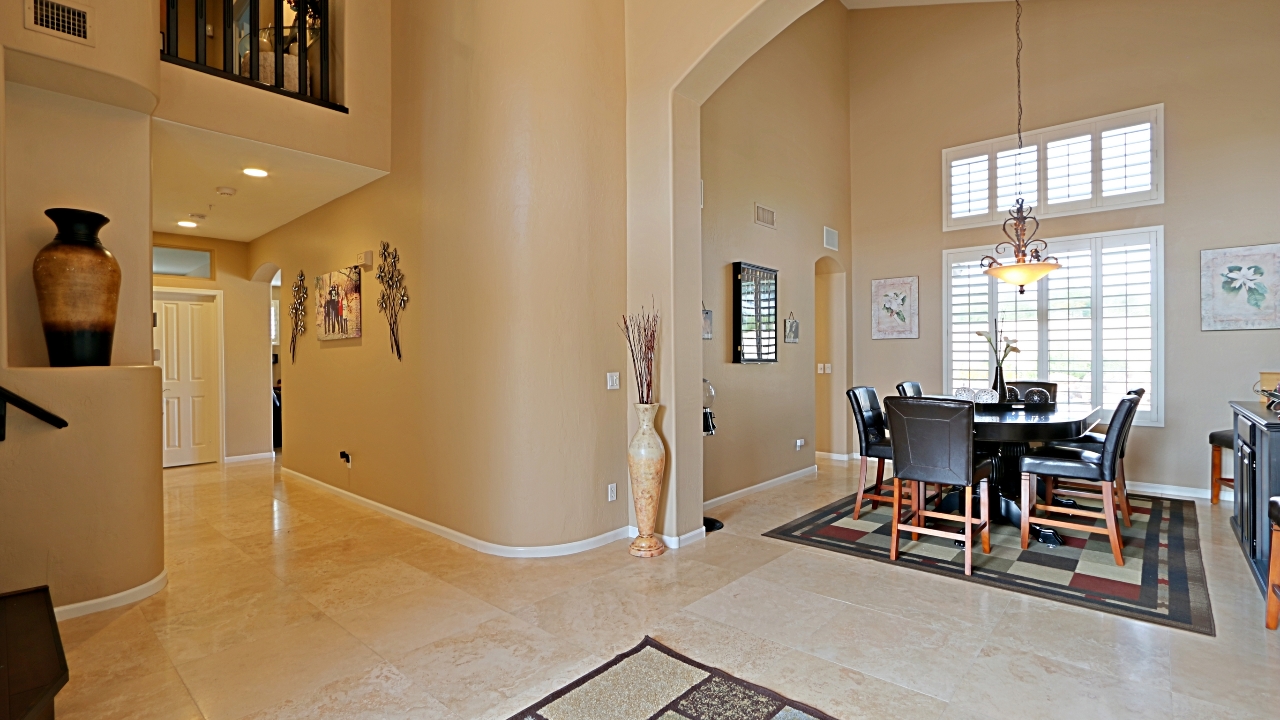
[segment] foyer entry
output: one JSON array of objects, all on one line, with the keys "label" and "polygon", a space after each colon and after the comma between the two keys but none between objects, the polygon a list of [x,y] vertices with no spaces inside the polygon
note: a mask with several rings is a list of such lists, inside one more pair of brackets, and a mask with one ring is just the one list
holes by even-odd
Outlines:
[{"label": "foyer entry", "polygon": [[153,362],[162,369],[163,467],[215,462],[222,458],[221,297],[220,292],[210,292],[156,288],[153,297]]}]

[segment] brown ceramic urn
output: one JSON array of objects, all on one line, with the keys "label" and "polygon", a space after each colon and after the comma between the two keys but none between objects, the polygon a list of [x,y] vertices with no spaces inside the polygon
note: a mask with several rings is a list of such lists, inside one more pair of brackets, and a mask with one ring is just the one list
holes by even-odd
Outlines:
[{"label": "brown ceramic urn", "polygon": [[94,212],[65,208],[52,208],[44,212],[59,229],[54,239],[37,254],[33,267],[34,281],[51,367],[110,365],[121,278],[118,262],[96,237],[99,230],[110,221],[107,217]]}]

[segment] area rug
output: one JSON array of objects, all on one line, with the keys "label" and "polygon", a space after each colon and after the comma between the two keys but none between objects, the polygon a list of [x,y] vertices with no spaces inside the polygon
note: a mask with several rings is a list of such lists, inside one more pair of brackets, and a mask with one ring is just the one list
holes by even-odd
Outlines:
[{"label": "area rug", "polygon": [[[1124,546],[1125,566],[1116,566],[1106,535],[1059,529],[1065,544],[1054,548],[1032,540],[1028,549],[1022,551],[1018,527],[996,524],[991,529],[991,555],[982,554],[980,544],[973,549],[973,576],[964,576],[964,551],[951,540],[921,535],[918,542],[903,534],[899,547],[899,565],[1212,636],[1216,634],[1200,548],[1195,502],[1130,494],[1132,528],[1120,525]],[[845,554],[888,562],[891,510],[887,503],[874,510],[866,499],[858,521],[851,517],[857,496],[850,496],[770,531],[764,535]],[[961,525],[943,522],[950,531],[959,531]],[[1093,509],[1088,501],[1079,501],[1082,508]]]},{"label": "area rug", "polygon": [[787,699],[767,689],[736,678],[720,670],[703,665],[668,648],[646,636],[640,644],[514,716],[510,720],[837,720],[816,709]]}]

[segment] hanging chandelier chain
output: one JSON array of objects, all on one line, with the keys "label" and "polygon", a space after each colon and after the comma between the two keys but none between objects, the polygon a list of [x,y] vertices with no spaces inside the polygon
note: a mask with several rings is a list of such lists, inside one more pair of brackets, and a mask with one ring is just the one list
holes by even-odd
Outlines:
[{"label": "hanging chandelier chain", "polygon": [[1023,114],[1022,99],[1021,76],[1021,57],[1023,46],[1020,31],[1022,12],[1021,0],[1016,0],[1016,15],[1015,26],[1016,46],[1017,96],[1017,107],[1018,115],[1017,124],[1018,146],[1019,150],[1023,149],[1022,126]]}]

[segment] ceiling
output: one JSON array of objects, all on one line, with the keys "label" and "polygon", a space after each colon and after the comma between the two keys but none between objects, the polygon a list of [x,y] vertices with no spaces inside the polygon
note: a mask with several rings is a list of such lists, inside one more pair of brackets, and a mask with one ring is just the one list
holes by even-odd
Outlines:
[{"label": "ceiling", "polygon": [[[387,174],[383,171],[167,121],[152,118],[152,199],[153,229],[165,232],[248,242],[308,212]],[[264,179],[243,175],[244,168],[262,168],[270,174]],[[219,187],[235,188],[235,195],[227,197],[216,192]],[[196,228],[178,227],[177,221],[197,221]],[[207,215],[202,219],[189,217],[192,213]]]},{"label": "ceiling", "polygon": [[840,0],[849,9],[862,9],[926,5],[954,4],[965,3],[1006,1],[1008,0]]}]

